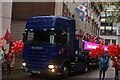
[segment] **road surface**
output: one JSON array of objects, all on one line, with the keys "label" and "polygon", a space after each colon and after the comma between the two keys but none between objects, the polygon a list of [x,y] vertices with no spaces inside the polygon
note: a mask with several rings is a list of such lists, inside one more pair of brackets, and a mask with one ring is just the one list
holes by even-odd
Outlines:
[{"label": "road surface", "polygon": [[[51,79],[52,80],[57,79],[57,80],[59,79],[54,77],[48,76],[32,76],[28,73],[24,72],[20,69],[20,70],[17,69],[16,71],[15,69],[11,71],[11,74],[5,73],[3,76],[3,80],[9,80],[7,79],[12,80],[18,80],[16,79],[21,80],[46,80],[44,79],[49,80]],[[94,66],[92,67],[90,67],[88,72],[86,73],[74,73],[70,74],[67,78],[63,78],[66,80],[100,80],[98,79],[99,75],[99,68]],[[110,66],[108,70],[106,72],[106,77],[105,75],[106,79],[104,80],[115,80],[114,77],[114,68],[112,68],[111,64],[112,66],[112,61],[110,61]],[[119,77],[120,80],[120,75]],[[118,73],[120,74],[120,72]]]}]

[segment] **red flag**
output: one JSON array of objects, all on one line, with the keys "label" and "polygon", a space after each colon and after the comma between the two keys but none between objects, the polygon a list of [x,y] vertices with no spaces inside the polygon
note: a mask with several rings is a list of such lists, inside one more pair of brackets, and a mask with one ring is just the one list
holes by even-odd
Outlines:
[{"label": "red flag", "polygon": [[5,41],[6,39],[6,44],[10,43],[11,39],[12,41],[13,39],[8,30],[8,28],[4,37]]}]

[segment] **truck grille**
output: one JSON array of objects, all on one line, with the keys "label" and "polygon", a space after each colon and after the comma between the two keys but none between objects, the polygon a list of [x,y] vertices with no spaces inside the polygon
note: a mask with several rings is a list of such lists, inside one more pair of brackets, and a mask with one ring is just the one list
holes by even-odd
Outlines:
[{"label": "truck grille", "polygon": [[28,47],[24,49],[24,54],[25,58],[24,56],[26,63],[27,61],[27,67],[32,70],[32,69],[37,70],[47,69],[48,61],[48,57],[49,59],[48,55],[49,57],[48,50],[49,52],[48,47],[46,47],[42,49],[36,50],[38,49],[31,49],[31,48],[27,46]]}]

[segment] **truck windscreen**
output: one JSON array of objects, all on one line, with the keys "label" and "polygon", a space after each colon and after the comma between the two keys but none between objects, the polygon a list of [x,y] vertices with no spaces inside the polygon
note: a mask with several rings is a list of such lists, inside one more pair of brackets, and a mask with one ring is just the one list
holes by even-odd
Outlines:
[{"label": "truck windscreen", "polygon": [[[26,36],[27,36],[27,41],[26,42],[28,42],[28,43],[33,43],[33,44],[43,44],[44,45],[62,44],[63,42],[66,42],[66,40],[65,39],[67,39],[66,36],[65,36],[66,34],[63,35],[63,32],[62,31],[53,31],[53,30],[33,30],[33,31],[27,31],[27,35]],[[64,36],[64,37],[63,37]],[[63,41],[64,40],[64,41]]]}]

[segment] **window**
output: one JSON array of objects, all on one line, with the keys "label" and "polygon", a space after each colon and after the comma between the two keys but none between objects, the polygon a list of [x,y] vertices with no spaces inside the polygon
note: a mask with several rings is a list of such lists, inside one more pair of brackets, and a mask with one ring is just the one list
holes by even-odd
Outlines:
[{"label": "window", "polygon": [[27,40],[30,41],[32,41],[34,37],[34,33],[32,32],[28,32],[28,36]]},{"label": "window", "polygon": [[112,26],[114,24],[110,23],[101,22],[101,26]]},{"label": "window", "polygon": [[116,46],[116,40],[114,39],[112,39],[112,44],[113,42]]},{"label": "window", "polygon": [[65,44],[67,41],[67,33],[66,32],[58,31],[53,30],[55,31],[51,30],[36,30],[32,31],[27,31],[27,41],[28,43],[41,44],[41,45],[44,44],[48,45],[57,44]]},{"label": "window", "polygon": [[113,25],[113,27],[117,27],[117,23],[114,22]]},{"label": "window", "polygon": [[100,35],[105,35],[105,30],[103,29],[100,30]]},{"label": "window", "polygon": [[112,31],[110,30],[106,30],[106,35],[111,35]]},{"label": "window", "polygon": [[107,47],[110,43],[110,39],[105,39],[106,43],[105,44]]},{"label": "window", "polygon": [[112,33],[112,35],[116,35],[117,34],[117,30],[113,30]]},{"label": "window", "polygon": [[106,27],[106,29],[102,28],[100,31],[100,35],[117,35],[117,30],[116,30],[111,27]]}]

